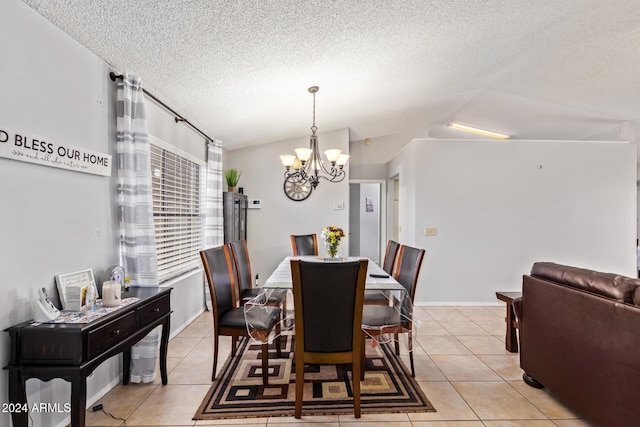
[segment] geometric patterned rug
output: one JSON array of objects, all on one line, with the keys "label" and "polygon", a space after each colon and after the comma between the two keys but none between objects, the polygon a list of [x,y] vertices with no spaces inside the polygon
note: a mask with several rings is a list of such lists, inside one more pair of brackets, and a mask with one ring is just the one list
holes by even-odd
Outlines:
[{"label": "geometric patterned rug", "polygon": [[[263,387],[261,375],[261,346],[244,339],[240,342],[236,356],[228,358],[220,373],[203,400],[193,419],[202,420],[279,416],[293,416],[295,399],[295,366],[293,362],[293,335],[286,333],[282,336],[282,358],[276,358],[276,350],[272,345],[269,350],[269,384]],[[365,379],[361,384],[361,413],[366,414],[377,413],[436,412],[434,408],[401,361],[388,344],[380,344],[374,348],[367,342],[367,350]],[[330,415],[353,414],[353,407],[350,365],[307,365],[305,372],[305,379],[302,415]]]}]

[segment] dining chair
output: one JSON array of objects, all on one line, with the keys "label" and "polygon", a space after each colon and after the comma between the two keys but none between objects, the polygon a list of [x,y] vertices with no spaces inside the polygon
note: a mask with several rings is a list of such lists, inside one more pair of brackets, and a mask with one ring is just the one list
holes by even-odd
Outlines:
[{"label": "dining chair", "polygon": [[[237,276],[237,284],[241,303],[245,304],[249,301],[259,296],[265,290],[252,287],[252,276],[250,259],[246,240],[235,240],[227,244],[230,248]],[[266,305],[280,307],[282,310],[283,317],[286,313],[286,302],[287,290],[270,290],[266,299]]]},{"label": "dining chair", "polygon": [[[235,274],[232,257],[228,246],[225,245],[200,251],[200,253],[212,300],[214,331],[214,351],[212,381],[215,380],[217,364],[219,341],[219,336],[230,336],[232,340],[232,357],[237,353],[237,337],[250,337],[262,342],[262,378],[264,386],[268,384],[268,342],[269,336],[274,326],[279,324],[281,313],[280,307],[264,307],[265,316],[255,320],[250,334],[245,321],[245,310],[239,303]],[[277,356],[281,357],[280,335],[276,333],[276,344]]]},{"label": "dining chair", "polygon": [[318,255],[318,247],[317,236],[314,232],[313,234],[303,235],[290,235],[290,239],[294,256]]},{"label": "dining chair", "polygon": [[[412,309],[421,265],[425,254],[425,250],[404,245],[400,246],[395,274],[395,278],[405,289],[404,301],[396,301],[396,304],[384,305],[365,305],[363,312],[363,330],[365,335],[376,339],[382,334],[394,334],[395,350],[399,356],[399,342],[398,337],[400,333],[407,333],[411,373],[415,378],[415,373],[413,357],[413,313]],[[364,350],[362,354],[364,367]]]},{"label": "dining chair", "polygon": [[362,361],[361,355],[363,335],[361,327],[364,291],[368,259],[349,262],[312,262],[291,259],[291,269],[293,286],[295,325],[295,367],[296,381],[295,418],[301,418],[305,364],[352,364],[352,370],[354,413],[356,418],[360,418],[360,388]]},{"label": "dining chair", "polygon": [[[398,242],[392,240],[388,240],[382,267],[385,272],[390,275],[394,274],[393,270],[400,245]],[[372,304],[389,305],[389,296],[387,292],[381,291],[365,291],[364,304]]]}]

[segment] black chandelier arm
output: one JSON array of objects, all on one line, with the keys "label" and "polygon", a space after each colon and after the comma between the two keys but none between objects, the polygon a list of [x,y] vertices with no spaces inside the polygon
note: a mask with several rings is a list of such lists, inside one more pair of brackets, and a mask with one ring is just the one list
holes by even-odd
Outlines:
[{"label": "black chandelier arm", "polygon": [[326,181],[335,183],[343,181],[346,176],[344,169],[340,168],[331,168],[333,169],[329,172],[326,174],[330,176],[323,175],[319,175],[319,177],[318,178],[326,180]]}]

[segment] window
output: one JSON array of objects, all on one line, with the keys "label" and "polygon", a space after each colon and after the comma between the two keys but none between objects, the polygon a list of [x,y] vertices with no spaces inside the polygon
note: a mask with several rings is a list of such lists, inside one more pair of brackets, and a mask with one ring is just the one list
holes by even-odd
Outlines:
[{"label": "window", "polygon": [[203,246],[203,219],[202,215],[205,179],[205,167],[197,161],[190,160],[187,155],[176,154],[177,149],[173,149],[155,138],[150,138],[153,204],[153,208],[159,281],[163,282],[200,266],[199,252]]}]

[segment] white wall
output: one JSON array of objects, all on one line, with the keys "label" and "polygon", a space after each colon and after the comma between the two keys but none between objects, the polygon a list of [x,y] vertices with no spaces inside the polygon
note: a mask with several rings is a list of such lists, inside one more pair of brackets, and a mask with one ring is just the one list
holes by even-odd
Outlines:
[{"label": "white wall", "polygon": [[[249,210],[248,215],[247,242],[250,254],[253,276],[258,272],[263,282],[270,275],[280,261],[286,256],[291,254],[290,234],[318,233],[320,253],[325,252],[324,244],[319,237],[322,228],[329,225],[338,225],[348,232],[349,176],[339,183],[330,183],[323,180],[309,198],[301,202],[296,202],[287,198],[283,191],[283,182],[284,168],[280,161],[279,154],[293,154],[296,147],[308,147],[310,139],[307,136],[248,148],[229,151],[227,167],[238,168],[242,173],[238,186],[244,188],[244,193],[251,199],[262,199],[262,209]],[[330,148],[337,148],[348,154],[348,128],[318,134],[321,151]],[[344,210],[333,210],[333,201],[344,202]],[[348,239],[341,243],[344,254],[348,253]]]},{"label": "white wall", "polygon": [[[521,290],[521,276],[529,271],[535,261],[549,261],[635,276],[636,202],[636,143],[559,142],[547,141],[455,141],[415,140],[390,164],[389,176],[400,175],[400,242],[424,248],[426,252],[416,295],[416,302],[430,304],[461,303],[495,303],[495,290]],[[424,236],[424,227],[437,227],[437,236]]]},{"label": "white wall", "polygon": [[[30,301],[37,297],[36,288],[43,286],[56,301],[54,275],[91,267],[98,279],[106,268],[118,262],[118,247],[112,198],[115,187],[115,169],[111,178],[59,169],[0,158],[0,301],[4,301],[6,309],[0,310],[0,330],[32,318]],[[0,2],[0,55],[3,64],[0,70],[0,125],[53,140],[113,155],[115,144],[115,83],[108,78],[109,69],[105,63],[18,0],[6,0]],[[172,297],[172,330],[176,330],[203,308],[202,274],[175,285]],[[70,401],[70,385],[61,379],[47,382],[31,379],[26,383],[29,403],[66,403]],[[102,364],[88,380],[88,404],[92,402],[116,383],[121,373],[119,355]],[[68,417],[65,413],[33,414],[34,425],[53,426],[62,424]],[[3,332],[0,336],[0,365],[8,364],[9,336]],[[0,402],[8,402],[8,373],[3,370],[0,374]],[[9,413],[1,412],[0,425],[10,425]],[[205,146],[200,137],[198,147]]]}]

